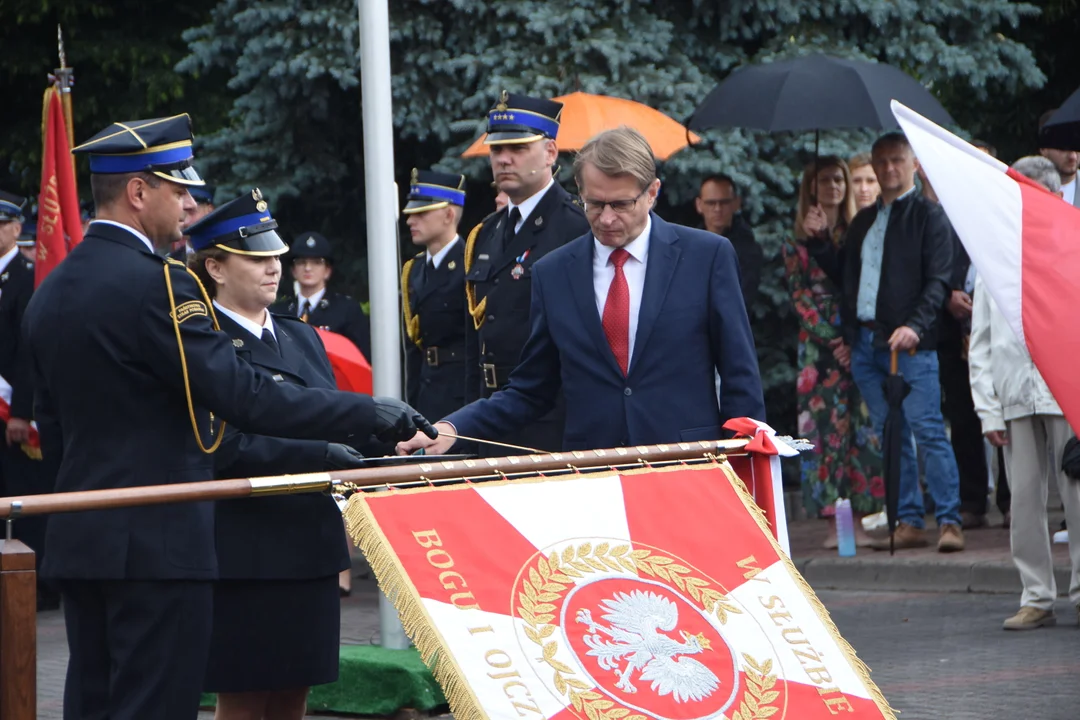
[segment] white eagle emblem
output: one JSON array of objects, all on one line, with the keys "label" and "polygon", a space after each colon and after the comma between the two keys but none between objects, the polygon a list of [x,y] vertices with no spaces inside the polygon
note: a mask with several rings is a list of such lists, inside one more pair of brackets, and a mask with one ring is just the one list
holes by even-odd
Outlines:
[{"label": "white eagle emblem", "polygon": [[[709,640],[703,634],[691,635],[681,630],[682,642],[661,633],[673,631],[678,623],[678,608],[674,602],[655,593],[636,590],[629,593],[617,592],[613,598],[604,600],[600,607],[610,627],[596,624],[589,609],[579,609],[576,622],[588,625],[588,633],[582,640],[590,649],[587,654],[597,658],[599,666],[605,670],[612,670],[619,679],[615,687],[627,693],[634,693],[638,691],[631,681],[633,672],[639,669],[641,681],[651,681],[651,689],[661,696],[671,694],[677,702],[700,701],[712,694],[721,685],[717,676],[698,660],[684,656],[698,654],[711,648]],[[626,668],[620,668],[620,662],[626,660]],[[611,640],[603,639],[599,633],[607,635]]]}]

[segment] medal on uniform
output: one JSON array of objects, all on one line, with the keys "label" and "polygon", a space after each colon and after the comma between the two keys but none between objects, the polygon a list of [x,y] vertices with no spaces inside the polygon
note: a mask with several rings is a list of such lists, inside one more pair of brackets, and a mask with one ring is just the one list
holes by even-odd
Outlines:
[{"label": "medal on uniform", "polygon": [[516,264],[511,271],[511,278],[518,281],[524,274],[524,270],[523,263],[530,253],[532,249],[527,249],[524,253],[516,258]]}]

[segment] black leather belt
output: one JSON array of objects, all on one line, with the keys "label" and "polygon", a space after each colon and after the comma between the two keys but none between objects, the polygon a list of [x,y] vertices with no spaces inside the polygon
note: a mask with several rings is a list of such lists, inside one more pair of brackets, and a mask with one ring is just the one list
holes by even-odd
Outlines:
[{"label": "black leather belt", "polygon": [[463,362],[465,353],[463,349],[458,348],[434,347],[424,348],[425,363],[429,366],[434,367],[453,362]]}]

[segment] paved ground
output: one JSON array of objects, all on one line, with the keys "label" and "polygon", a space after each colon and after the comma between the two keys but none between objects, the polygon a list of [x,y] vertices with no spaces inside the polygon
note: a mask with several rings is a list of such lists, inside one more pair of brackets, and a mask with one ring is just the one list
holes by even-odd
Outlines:
[{"label": "paved ground", "polygon": [[[907,551],[891,558],[886,554],[863,551],[854,559],[842,559],[819,548],[825,534],[824,522],[792,523],[793,552],[842,632],[873,671],[873,676],[894,708],[903,712],[902,720],[983,720],[994,717],[1038,718],[1042,720],[1074,720],[1080,716],[1080,634],[1075,613],[1064,599],[1058,602],[1059,627],[1027,633],[1006,633],[999,628],[1002,620],[1015,611],[1019,594],[1010,589],[1016,575],[1008,556],[1008,533],[998,527],[968,533],[970,551],[943,556],[931,551]],[[39,719],[61,719],[61,700],[67,652],[61,613],[55,612],[38,614]],[[378,640],[377,595],[372,582],[358,579],[353,596],[343,601],[342,642],[369,643]],[[984,593],[969,592],[975,567],[992,579]],[[1059,546],[1054,553],[1059,566],[1064,566],[1065,550]],[[877,589],[899,587],[900,591],[865,591],[867,586]],[[949,583],[949,579],[966,574],[967,580]],[[212,713],[201,713],[200,719],[210,720]]]}]

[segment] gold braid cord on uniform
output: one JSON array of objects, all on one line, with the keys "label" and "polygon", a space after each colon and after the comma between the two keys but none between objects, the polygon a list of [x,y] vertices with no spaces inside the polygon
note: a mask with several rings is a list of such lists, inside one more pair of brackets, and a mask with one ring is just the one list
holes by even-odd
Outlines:
[{"label": "gold braid cord on uniform", "polygon": [[[171,280],[170,265],[182,267],[195,281],[204,299],[215,331],[220,329],[212,303],[205,288],[197,276],[184,264],[171,258],[166,260],[164,267],[166,285],[169,297],[171,315],[179,351],[186,399],[192,429],[199,448],[204,454],[211,454],[217,450],[224,437],[225,422],[221,421],[221,426],[214,443],[208,448],[204,445],[198,427],[190,387],[190,381],[182,339],[176,305]],[[214,436],[214,415],[210,413],[210,433]]]},{"label": "gold braid cord on uniform", "polygon": [[401,278],[401,282],[403,298],[403,311],[406,330],[408,337],[419,348],[421,344],[420,327],[420,319],[418,315],[414,315],[412,311],[408,287],[411,270],[416,259],[415,257],[406,261],[403,268]]},{"label": "gold braid cord on uniform", "polygon": [[[476,299],[476,290],[474,284],[466,280],[465,287],[468,305],[468,311],[472,318],[476,330],[480,329],[484,323],[484,317],[486,309],[486,296],[477,304]],[[464,262],[466,277],[471,270],[476,241],[483,222],[474,227],[469,234],[466,242]]]}]

